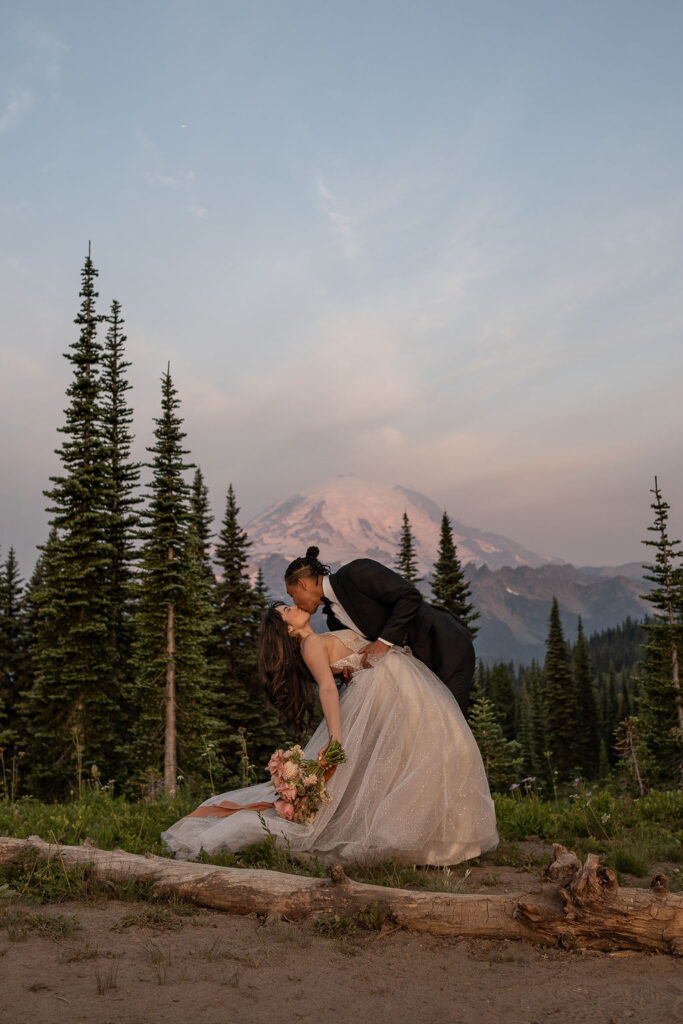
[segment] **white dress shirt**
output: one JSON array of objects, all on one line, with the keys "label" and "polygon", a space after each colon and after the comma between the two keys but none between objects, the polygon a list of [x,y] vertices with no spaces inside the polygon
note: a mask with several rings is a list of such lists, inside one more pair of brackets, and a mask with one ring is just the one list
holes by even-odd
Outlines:
[{"label": "white dress shirt", "polygon": [[[328,576],[323,576],[322,583],[323,595],[329,600],[332,611],[337,619],[364,639],[369,640],[353,621],[337,598]],[[388,647],[394,646],[391,642],[385,640],[380,637],[378,639]]]}]

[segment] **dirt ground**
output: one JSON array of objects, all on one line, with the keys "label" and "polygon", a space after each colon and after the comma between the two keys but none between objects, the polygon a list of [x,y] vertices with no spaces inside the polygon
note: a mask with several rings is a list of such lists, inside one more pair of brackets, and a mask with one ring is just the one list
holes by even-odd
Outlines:
[{"label": "dirt ground", "polygon": [[[672,957],[629,953],[581,953],[536,947],[519,942],[452,939],[393,931],[364,931],[333,937],[320,935],[312,925],[273,923],[216,912],[112,900],[108,902],[5,906],[0,931],[0,1024],[158,1024],[244,1024],[345,1022],[383,1024],[532,1024],[589,1022],[593,1024],[675,1024],[683,1019],[683,961]],[[481,865],[468,878],[466,891],[531,892],[540,886],[538,871]],[[55,936],[40,935],[52,926],[45,919],[55,920]]]}]

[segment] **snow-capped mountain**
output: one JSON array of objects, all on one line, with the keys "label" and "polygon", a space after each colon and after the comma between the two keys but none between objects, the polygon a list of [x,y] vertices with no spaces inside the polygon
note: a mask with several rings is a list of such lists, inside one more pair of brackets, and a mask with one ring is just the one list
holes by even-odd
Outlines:
[{"label": "snow-capped mountain", "polygon": [[[587,634],[619,624],[628,616],[640,620],[647,610],[637,563],[616,567],[584,567],[579,569],[547,556],[529,550],[509,538],[470,527],[451,519],[458,555],[471,582],[474,603],[481,613],[477,652],[483,659],[542,659],[552,596],[557,596],[568,639],[574,639],[578,615],[582,616]],[[276,503],[245,526],[251,543],[251,566],[254,573],[260,566],[270,593],[277,598],[285,597],[283,578],[286,565],[312,544],[319,546],[321,559],[335,568],[355,557],[370,557],[393,567],[404,510],[410,518],[420,573],[426,578],[420,588],[429,597],[429,576],[437,554],[442,508],[427,496],[403,486],[388,487],[349,476],[339,476]]]},{"label": "snow-capped mountain", "polygon": [[[263,568],[266,577],[272,577],[276,561],[279,566],[304,553],[308,545],[315,544],[320,548],[321,559],[335,567],[356,557],[370,557],[391,566],[395,560],[404,510],[408,514],[415,543],[420,573],[427,577],[436,557],[443,511],[433,500],[418,492],[402,486],[389,487],[348,476],[338,476],[275,504],[249,522],[246,528],[252,544],[252,563]],[[505,566],[529,565],[535,567],[558,561],[527,549],[506,537],[476,529],[451,520],[459,557],[463,565],[470,562],[496,569]]]}]

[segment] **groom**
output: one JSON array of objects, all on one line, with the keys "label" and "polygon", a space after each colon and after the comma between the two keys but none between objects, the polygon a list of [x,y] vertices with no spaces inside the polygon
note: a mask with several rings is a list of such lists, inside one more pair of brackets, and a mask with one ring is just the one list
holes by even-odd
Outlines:
[{"label": "groom", "polygon": [[372,654],[382,656],[395,644],[408,644],[413,654],[437,675],[454,695],[466,715],[475,664],[475,656],[471,636],[464,623],[453,615],[426,602],[418,590],[397,573],[378,562],[367,558],[355,559],[330,575],[329,568],[318,561],[319,549],[310,546],[305,557],[293,560],[285,574],[287,592],[301,609],[312,614],[322,604],[330,630],[349,628],[369,641],[363,651],[366,657]]}]

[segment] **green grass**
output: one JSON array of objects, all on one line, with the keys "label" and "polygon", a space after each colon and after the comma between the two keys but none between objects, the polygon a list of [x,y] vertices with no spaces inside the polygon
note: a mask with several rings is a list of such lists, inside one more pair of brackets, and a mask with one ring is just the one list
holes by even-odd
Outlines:
[{"label": "green grass", "polygon": [[345,939],[355,935],[359,930],[370,931],[375,930],[379,931],[389,918],[380,909],[379,904],[375,902],[359,909],[354,915],[349,917],[334,915],[329,918],[317,921],[314,926],[317,933],[326,937],[337,939]]},{"label": "green grass", "polygon": [[[575,851],[581,858],[588,852],[598,853],[604,863],[621,873],[643,877],[657,861],[683,863],[683,791],[654,791],[639,800],[603,788],[592,793],[582,792],[555,800],[539,800],[535,796],[494,794],[501,843],[497,850],[452,869],[423,870],[391,861],[371,866],[356,865],[345,870],[350,879],[381,885],[437,891],[458,891],[464,887],[467,869],[473,865],[508,866],[536,870],[540,863],[518,844],[533,836],[546,843],[559,842]],[[106,849],[119,847],[133,853],[167,854],[159,838],[161,832],[197,805],[198,795],[185,791],[175,798],[162,796],[150,801],[132,802],[103,790],[92,790],[69,802],[47,805],[30,798],[0,802],[0,835],[22,838],[35,834],[48,841],[79,845],[88,836],[95,846]],[[30,854],[0,868],[0,905],[18,896],[43,902],[101,898],[159,900],[145,884],[101,882],[91,877],[87,867],[66,870],[57,857],[47,863]],[[313,857],[297,857],[265,829],[263,842],[233,855],[227,854],[200,858],[206,863],[281,871],[323,878],[328,869]]]},{"label": "green grass", "polygon": [[203,797],[184,790],[175,798],[162,796],[150,801],[132,802],[101,789],[87,791],[83,796],[64,803],[42,803],[30,797],[24,797],[12,802],[0,801],[0,835],[22,838],[35,834],[48,841],[56,841],[69,845],[80,845],[87,836],[99,848],[110,849],[119,847],[133,853],[150,852],[165,856],[166,851],[160,839],[160,833],[178,819],[192,810]]},{"label": "green grass", "polygon": [[61,939],[71,937],[81,929],[81,922],[73,915],[62,915],[50,916],[40,913],[30,913],[21,908],[13,906],[0,908],[0,928],[4,928],[8,939],[12,941],[23,941],[31,934],[53,939]]},{"label": "green grass", "polygon": [[161,919],[166,914],[184,915],[196,913],[194,905],[175,896],[154,890],[153,883],[132,879],[116,882],[95,877],[91,872],[88,865],[67,868],[58,856],[45,861],[33,850],[29,849],[7,864],[0,867],[0,897],[4,897],[0,907],[22,901],[41,904],[58,903],[74,900],[89,903],[109,899],[128,901],[144,901],[151,905],[150,913],[158,911]]}]

